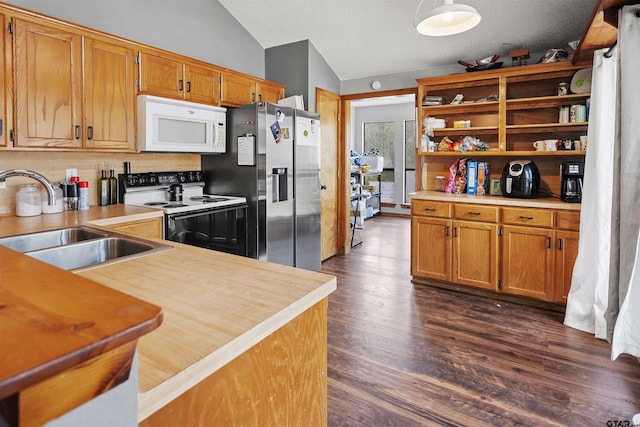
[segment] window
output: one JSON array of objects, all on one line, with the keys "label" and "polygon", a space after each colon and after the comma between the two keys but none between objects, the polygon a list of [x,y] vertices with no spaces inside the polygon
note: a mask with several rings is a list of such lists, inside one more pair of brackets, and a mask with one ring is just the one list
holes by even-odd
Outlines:
[{"label": "window", "polygon": [[379,155],[384,158],[383,171],[380,177],[381,202],[394,202],[395,164],[395,122],[365,122],[363,125],[363,142],[364,154],[376,149]]},{"label": "window", "polygon": [[404,123],[404,197],[404,203],[409,203],[410,201],[409,193],[415,192],[416,188],[415,163],[416,161],[415,156],[416,150],[415,146],[416,140],[416,120],[405,120]]}]

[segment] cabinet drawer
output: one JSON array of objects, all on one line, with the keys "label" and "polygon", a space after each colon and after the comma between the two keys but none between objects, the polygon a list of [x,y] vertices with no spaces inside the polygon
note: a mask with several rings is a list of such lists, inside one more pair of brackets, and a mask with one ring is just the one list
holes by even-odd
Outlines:
[{"label": "cabinet drawer", "polygon": [[579,231],[580,221],[580,212],[570,211],[557,211],[556,216],[556,228],[566,230],[575,231]]},{"label": "cabinet drawer", "polygon": [[553,227],[553,216],[554,212],[552,210],[508,208],[504,207],[503,210],[503,224],[510,224],[532,226],[549,228]]},{"label": "cabinet drawer", "polygon": [[436,202],[425,200],[412,200],[412,209],[411,211],[412,215],[417,215],[434,217],[447,218],[451,218],[451,203],[446,203]]},{"label": "cabinet drawer", "polygon": [[499,208],[495,206],[489,206],[465,204],[460,203],[453,206],[453,215],[454,219],[470,220],[488,222],[497,222],[498,216]]}]

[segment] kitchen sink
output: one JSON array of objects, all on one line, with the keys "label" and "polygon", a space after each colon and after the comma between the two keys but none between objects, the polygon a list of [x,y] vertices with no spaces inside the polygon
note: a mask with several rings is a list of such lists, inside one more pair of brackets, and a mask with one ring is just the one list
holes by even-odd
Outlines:
[{"label": "kitchen sink", "polygon": [[48,248],[67,245],[82,241],[99,238],[103,238],[107,236],[106,232],[95,230],[80,226],[61,229],[0,238],[0,245],[5,246],[20,252],[28,252]]},{"label": "kitchen sink", "polygon": [[173,246],[115,232],[92,229],[88,227],[73,227],[63,229],[8,237],[0,239],[0,244],[24,253],[29,256],[66,270],[82,270],[150,254],[171,248]]}]

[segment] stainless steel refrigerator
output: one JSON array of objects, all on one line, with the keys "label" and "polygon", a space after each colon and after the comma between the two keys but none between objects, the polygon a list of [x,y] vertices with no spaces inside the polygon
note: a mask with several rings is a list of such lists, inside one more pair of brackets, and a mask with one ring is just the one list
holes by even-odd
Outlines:
[{"label": "stainless steel refrigerator", "polygon": [[243,196],[248,200],[248,252],[250,257],[271,262],[318,271],[321,263],[320,238],[320,122],[317,114],[266,103],[258,103],[227,110],[227,152],[221,155],[202,155],[202,168],[207,184],[207,193],[212,194]]}]

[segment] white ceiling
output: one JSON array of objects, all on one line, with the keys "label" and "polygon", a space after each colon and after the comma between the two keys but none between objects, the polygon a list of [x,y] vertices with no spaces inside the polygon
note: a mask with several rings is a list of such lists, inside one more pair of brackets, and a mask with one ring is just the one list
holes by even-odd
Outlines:
[{"label": "white ceiling", "polygon": [[[419,0],[218,0],[265,49],[302,40],[310,40],[340,79],[347,80],[420,70],[454,64],[460,59],[468,62],[497,54],[502,55],[501,60],[511,61],[507,54],[517,47],[527,47],[532,52],[543,52],[551,48],[568,48],[567,42],[581,37],[597,0],[455,0],[476,8],[482,16],[482,21],[477,27],[465,33],[444,37],[429,37],[418,34],[413,23]],[[436,0],[425,0],[418,16],[432,8]]]}]

